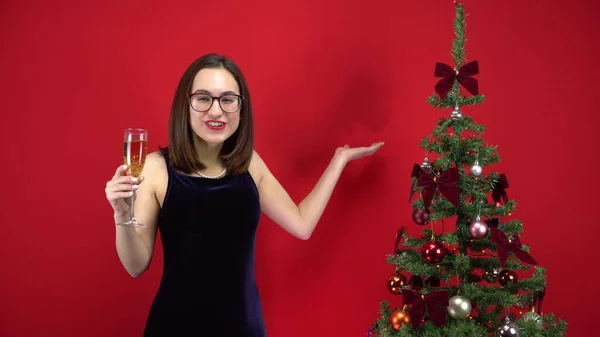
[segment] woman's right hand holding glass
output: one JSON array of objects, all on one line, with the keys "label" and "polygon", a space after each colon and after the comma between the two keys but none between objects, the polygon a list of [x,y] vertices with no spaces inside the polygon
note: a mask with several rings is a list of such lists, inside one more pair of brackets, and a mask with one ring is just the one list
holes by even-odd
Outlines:
[{"label": "woman's right hand holding glass", "polygon": [[105,190],[106,197],[114,210],[115,214],[120,216],[127,217],[130,211],[132,197],[140,184],[144,181],[144,177],[135,178],[129,175],[123,175],[127,168],[127,165],[120,165],[117,169],[112,179],[107,182]]}]

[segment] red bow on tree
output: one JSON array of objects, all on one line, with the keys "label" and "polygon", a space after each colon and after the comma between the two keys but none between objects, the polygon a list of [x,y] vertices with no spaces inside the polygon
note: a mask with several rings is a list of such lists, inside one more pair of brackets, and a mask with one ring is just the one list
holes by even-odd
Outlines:
[{"label": "red bow on tree", "polygon": [[434,76],[437,77],[444,77],[436,84],[435,88],[436,92],[443,98],[445,98],[456,80],[469,92],[474,95],[478,95],[478,83],[476,79],[471,76],[479,74],[478,61],[472,61],[461,66],[457,71],[444,63],[437,62],[435,67]]},{"label": "red bow on tree", "polygon": [[398,250],[398,247],[401,240],[406,231],[406,230],[404,226],[401,226],[396,235],[396,237],[394,245],[394,254],[397,254]]},{"label": "red bow on tree", "polygon": [[[420,174],[421,170],[421,167],[417,164],[415,163],[412,170],[411,174],[411,178],[418,178]],[[411,187],[409,195],[409,201],[411,200],[413,196],[416,191],[411,184]]]},{"label": "red bow on tree", "polygon": [[500,203],[501,200],[505,203],[508,202],[508,197],[506,192],[505,189],[509,187],[509,183],[508,182],[505,174],[501,174],[498,181],[494,187],[493,191],[492,192],[492,197],[495,203]]},{"label": "red bow on tree", "polygon": [[542,311],[542,302],[545,296],[546,292],[546,288],[544,287],[541,292],[537,293],[534,297],[534,304],[533,302],[534,307],[537,306],[537,313],[541,315]]},{"label": "red bow on tree", "polygon": [[519,238],[515,233],[512,238],[513,239],[509,239],[504,232],[496,228],[497,227],[490,226],[491,232],[491,240],[498,244],[498,253],[501,265],[503,267],[506,260],[510,251],[512,251],[517,258],[523,262],[531,264],[537,265],[537,262],[526,252],[521,249],[522,245]]},{"label": "red bow on tree", "polygon": [[497,218],[493,218],[485,220],[485,223],[490,227],[498,228],[499,224],[499,219]]},{"label": "red bow on tree", "polygon": [[411,305],[410,313],[411,323],[415,329],[420,325],[425,311],[433,323],[433,324],[439,327],[443,326],[446,322],[446,307],[448,304],[448,292],[444,290],[433,292],[427,295],[422,295],[418,292],[410,289],[403,289],[402,291],[403,301],[405,305]]},{"label": "red bow on tree", "polygon": [[458,170],[455,166],[440,173],[438,177],[424,171],[420,171],[418,185],[424,188],[422,192],[425,208],[428,209],[437,188],[443,196],[448,200],[457,208],[459,207],[460,190],[454,184],[460,182],[460,175]]}]

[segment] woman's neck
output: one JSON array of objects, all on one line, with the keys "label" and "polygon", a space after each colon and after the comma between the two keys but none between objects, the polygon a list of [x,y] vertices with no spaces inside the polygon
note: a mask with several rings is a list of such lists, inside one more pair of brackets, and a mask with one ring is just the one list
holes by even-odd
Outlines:
[{"label": "woman's neck", "polygon": [[194,146],[197,158],[205,165],[208,169],[217,167],[218,168],[222,167],[222,163],[220,157],[220,152],[222,148],[223,143],[215,144],[208,143],[201,139],[195,136]]}]

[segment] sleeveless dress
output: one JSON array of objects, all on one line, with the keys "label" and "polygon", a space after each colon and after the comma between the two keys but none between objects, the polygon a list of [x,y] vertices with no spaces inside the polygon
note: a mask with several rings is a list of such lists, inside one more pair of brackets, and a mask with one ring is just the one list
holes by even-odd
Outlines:
[{"label": "sleeveless dress", "polygon": [[218,179],[213,179],[191,176],[174,171],[170,164],[167,151],[161,151],[167,165],[168,175],[168,186],[158,222],[163,247],[164,261],[163,272],[159,288],[149,311],[144,331],[144,337],[172,337],[187,336],[228,337],[266,337],[260,298],[254,275],[255,260],[254,255],[255,236],[260,217],[260,210],[258,190],[249,172],[238,175],[227,175]]}]

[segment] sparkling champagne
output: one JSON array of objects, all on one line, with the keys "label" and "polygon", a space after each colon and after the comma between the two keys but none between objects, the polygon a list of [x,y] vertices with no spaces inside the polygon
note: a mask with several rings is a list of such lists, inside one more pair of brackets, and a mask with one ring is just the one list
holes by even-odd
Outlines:
[{"label": "sparkling champagne", "polygon": [[126,174],[137,178],[141,175],[145,162],[148,147],[147,140],[131,140],[129,141],[124,141],[123,145],[124,147],[124,151],[123,155],[124,163],[128,166]]},{"label": "sparkling champagne", "polygon": [[[127,167],[127,175],[129,175],[137,178],[141,175],[146,159],[148,144],[147,146],[148,138],[147,131],[143,129],[129,128],[125,130],[123,148],[123,160]],[[130,208],[130,215],[128,221],[116,224],[119,226],[145,227],[147,226],[139,222],[135,218],[134,214],[135,196],[136,198],[135,191],[131,197]]]}]

